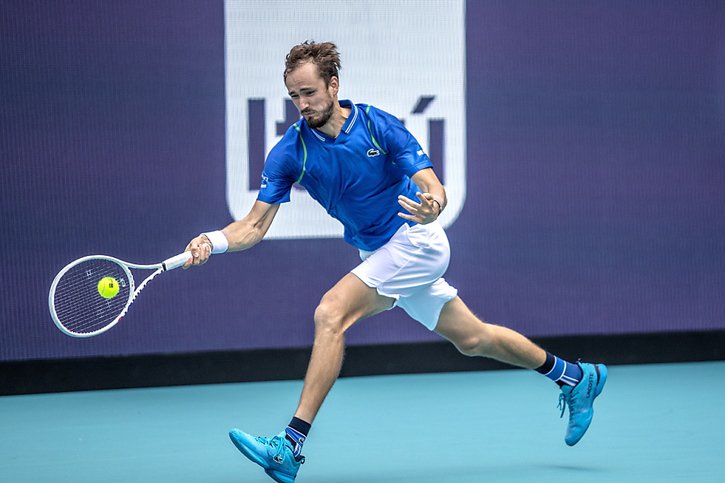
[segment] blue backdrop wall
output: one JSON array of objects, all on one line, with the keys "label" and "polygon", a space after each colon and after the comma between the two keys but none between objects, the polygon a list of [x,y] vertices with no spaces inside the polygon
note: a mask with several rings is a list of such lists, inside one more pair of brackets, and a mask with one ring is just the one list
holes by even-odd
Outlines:
[{"label": "blue backdrop wall", "polygon": [[[506,324],[531,336],[642,333],[725,328],[725,7],[722,2],[542,2],[470,1],[465,6],[465,204],[448,231],[453,253],[447,278],[476,312],[491,322]],[[81,0],[72,2],[4,1],[0,15],[0,205],[2,249],[0,253],[0,361],[305,346],[311,344],[313,310],[322,294],[357,263],[357,253],[338,238],[266,240],[249,252],[214,257],[203,269],[173,272],[149,286],[122,324],[102,336],[87,340],[70,339],[56,330],[48,315],[47,294],[53,275],[70,260],[100,252],[140,263],[152,263],[181,251],[193,235],[232,222],[226,198],[225,3],[204,1],[96,2]],[[349,334],[351,345],[430,341],[436,338],[396,309],[356,325]],[[282,57],[273,59],[279,67],[267,81],[277,84],[282,98]],[[426,27],[435,37],[436,17]],[[241,22],[256,22],[253,10]]]}]

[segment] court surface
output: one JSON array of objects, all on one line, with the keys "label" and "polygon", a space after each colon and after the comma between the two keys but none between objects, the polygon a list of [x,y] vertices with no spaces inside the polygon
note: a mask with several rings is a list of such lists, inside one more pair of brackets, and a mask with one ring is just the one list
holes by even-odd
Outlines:
[{"label": "court surface", "polygon": [[[572,449],[563,443],[566,422],[557,411],[558,388],[539,374],[521,370],[348,378],[338,380],[314,426],[304,450],[307,460],[300,472],[297,482],[560,482],[696,482],[725,481],[725,420],[720,416],[725,403],[725,362],[610,367],[608,384],[597,402],[595,419],[586,437]],[[227,430],[235,425],[249,432],[270,435],[283,429],[292,414],[302,382],[294,381],[122,390],[0,397],[0,482],[271,482],[258,467],[244,459],[228,440]]]}]

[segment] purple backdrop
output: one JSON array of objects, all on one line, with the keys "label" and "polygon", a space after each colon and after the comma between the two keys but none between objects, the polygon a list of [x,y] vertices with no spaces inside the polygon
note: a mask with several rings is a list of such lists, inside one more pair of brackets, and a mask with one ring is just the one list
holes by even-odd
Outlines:
[{"label": "purple backdrop", "polygon": [[[467,199],[460,217],[448,231],[454,253],[447,277],[473,309],[489,321],[507,324],[531,336],[725,329],[725,6],[718,1],[684,4],[653,2],[485,2],[467,3]],[[148,264],[180,251],[192,235],[231,222],[225,200],[224,16],[222,1],[85,2],[4,1],[0,24],[0,131],[2,242],[0,360],[300,346],[311,344],[313,310],[322,294],[357,262],[356,252],[340,240],[266,241],[250,252],[215,258],[201,270],[172,272],[150,286],[124,322],[104,336],[74,341],[55,330],[47,311],[47,292],[54,274],[71,260],[94,252]],[[363,322],[350,331],[351,344],[428,341],[436,338],[397,310]]]}]

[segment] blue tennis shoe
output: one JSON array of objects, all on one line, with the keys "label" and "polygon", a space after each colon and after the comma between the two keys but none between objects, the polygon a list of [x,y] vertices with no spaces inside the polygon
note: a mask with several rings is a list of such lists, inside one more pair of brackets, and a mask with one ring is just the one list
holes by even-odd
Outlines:
[{"label": "blue tennis shoe", "polygon": [[301,464],[305,462],[304,456],[295,459],[291,445],[286,439],[284,431],[272,438],[260,437],[255,437],[235,428],[229,432],[230,439],[243,455],[253,462],[261,466],[272,479],[279,483],[294,483]]},{"label": "blue tennis shoe", "polygon": [[583,374],[581,381],[575,386],[562,386],[559,401],[562,418],[567,405],[569,409],[569,421],[565,441],[567,445],[572,446],[581,440],[591,423],[593,415],[593,402],[602,391],[607,379],[607,367],[603,364],[593,364],[577,362],[581,369]]}]

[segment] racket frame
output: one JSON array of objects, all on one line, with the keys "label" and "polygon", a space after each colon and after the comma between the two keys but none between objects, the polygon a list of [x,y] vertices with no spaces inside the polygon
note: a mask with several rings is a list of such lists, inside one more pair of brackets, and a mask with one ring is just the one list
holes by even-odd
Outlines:
[{"label": "racket frame", "polygon": [[[131,263],[118,258],[105,255],[93,255],[82,257],[66,265],[55,277],[50,287],[48,300],[51,317],[54,323],[60,331],[69,336],[77,338],[87,338],[101,334],[111,329],[123,318],[138,295],[148,282],[160,273],[180,267],[192,256],[189,252],[183,252],[160,263],[147,265]],[[83,333],[74,332],[65,327],[59,320],[55,307],[55,294],[58,283],[65,273],[77,265],[90,260],[105,260],[116,264],[121,267],[125,274],[129,284],[129,296],[121,312],[113,321],[101,328],[94,331]],[[130,269],[155,270],[152,274],[145,278],[141,284],[136,289],[134,277]]]}]

